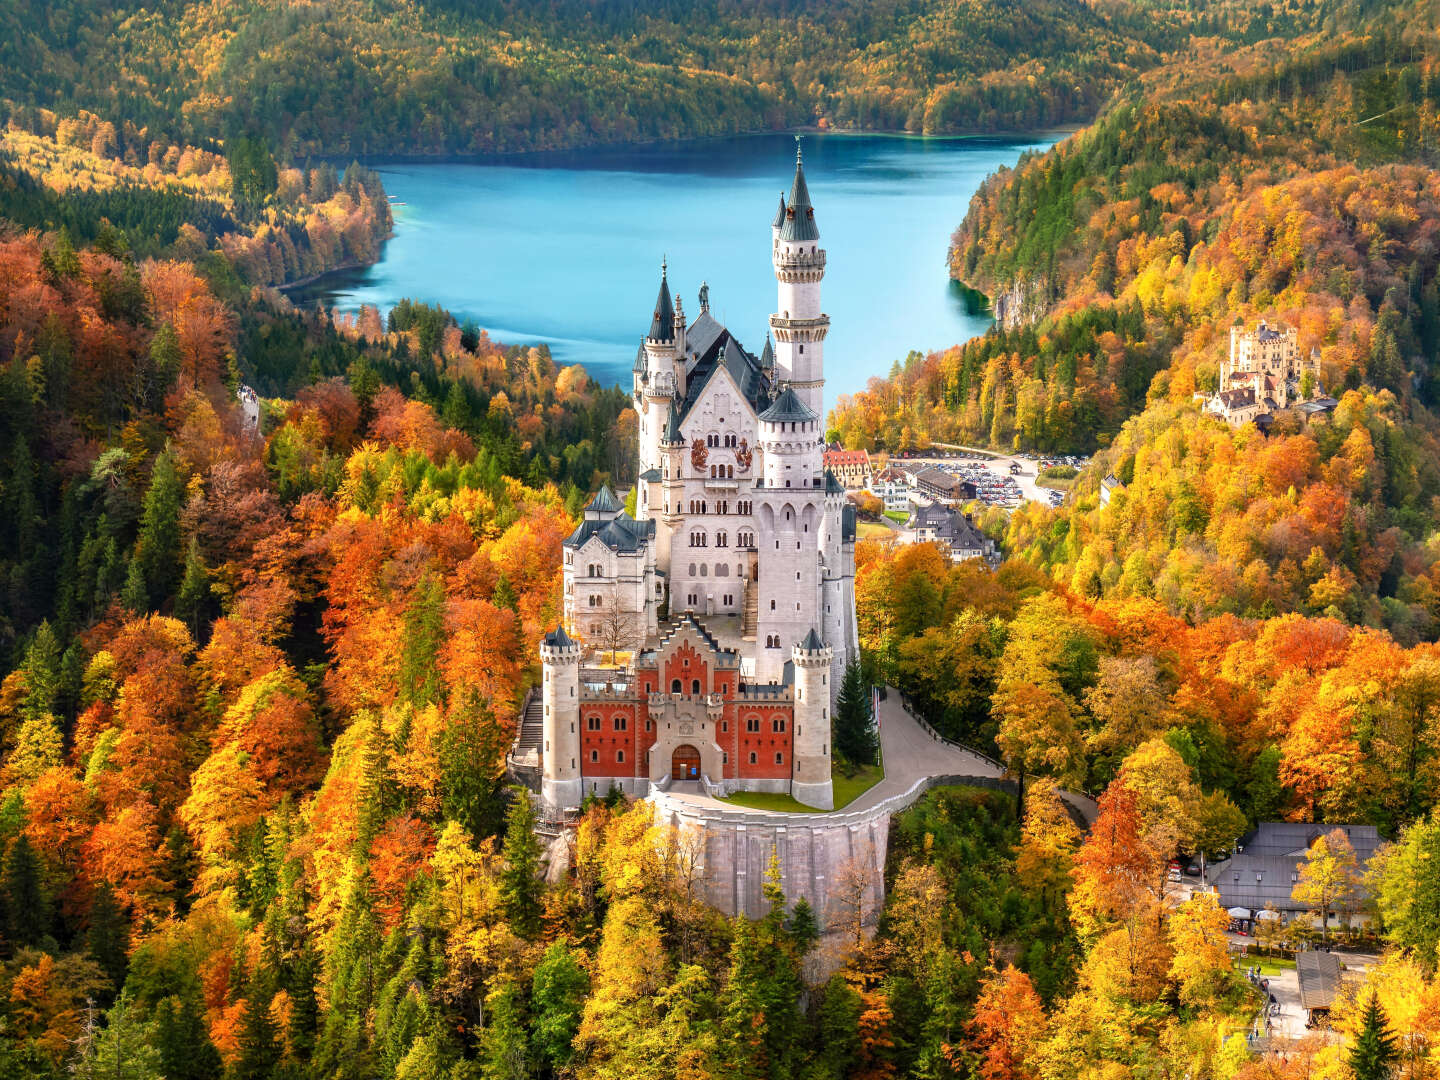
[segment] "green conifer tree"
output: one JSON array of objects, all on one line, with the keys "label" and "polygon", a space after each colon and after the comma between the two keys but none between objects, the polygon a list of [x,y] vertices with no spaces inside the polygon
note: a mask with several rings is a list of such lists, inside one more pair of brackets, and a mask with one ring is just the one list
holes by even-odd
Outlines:
[{"label": "green conifer tree", "polygon": [[1387,1019],[1376,995],[1372,991],[1362,1014],[1360,1031],[1356,1035],[1349,1055],[1348,1064],[1354,1080],[1388,1080],[1394,1073],[1399,1054],[1394,1036],[1389,1032]]},{"label": "green conifer tree", "polygon": [[41,622],[26,653],[23,666],[25,694],[21,702],[20,713],[26,719],[36,719],[54,714],[57,710],[61,693],[61,654],[54,630],[48,621]]},{"label": "green conifer tree", "polygon": [[211,598],[209,575],[201,559],[197,540],[192,537],[187,553],[182,580],[175,601],[175,615],[187,624],[193,637],[199,640],[203,629],[208,623],[211,612],[210,602]]},{"label": "green conifer tree", "polygon": [[110,980],[116,994],[124,986],[128,965],[129,925],[109,883],[102,881],[96,886],[91,905],[89,926],[86,935],[86,950]]},{"label": "green conifer tree", "polygon": [[531,1075],[531,1065],[522,998],[514,982],[507,980],[500,983],[486,998],[487,1024],[481,1039],[482,1074],[485,1080],[527,1080]]},{"label": "green conifer tree", "polygon": [[269,973],[252,978],[242,1014],[238,1043],[239,1054],[232,1071],[233,1080],[275,1080],[283,1052],[271,1008],[274,995]]},{"label": "green conifer tree", "polygon": [[444,638],[445,594],[443,584],[433,572],[427,570],[420,580],[406,614],[400,679],[402,696],[418,708],[440,701],[443,691],[437,660]]},{"label": "green conifer tree", "polygon": [[[132,568],[137,564],[148,604],[143,610],[152,610],[172,594],[179,582],[181,566],[180,559],[180,511],[183,491],[173,458],[167,452],[157,455],[143,504],[139,536],[136,545]],[[127,581],[126,592],[130,593],[131,583]]]},{"label": "green conifer tree", "polygon": [[514,786],[511,790],[512,799],[507,819],[507,831],[504,849],[505,867],[501,874],[500,895],[503,909],[513,931],[522,938],[533,940],[539,934],[542,909],[542,886],[539,876],[540,846],[534,832],[534,816],[529,794],[524,788]]},{"label": "green conifer tree", "polygon": [[168,1080],[212,1080],[224,1070],[221,1058],[209,1035],[204,1006],[198,987],[187,987],[182,993],[162,998],[154,1007],[155,1045],[159,1056],[161,1074]]},{"label": "green conifer tree", "polygon": [[870,689],[866,684],[859,662],[853,660],[845,670],[834,714],[832,736],[834,752],[851,767],[861,767],[875,764],[878,757],[878,741],[871,715]]},{"label": "green conifer tree", "polygon": [[12,841],[4,862],[4,881],[7,936],[12,947],[37,945],[49,934],[51,927],[50,905],[43,886],[41,859],[22,830]]}]

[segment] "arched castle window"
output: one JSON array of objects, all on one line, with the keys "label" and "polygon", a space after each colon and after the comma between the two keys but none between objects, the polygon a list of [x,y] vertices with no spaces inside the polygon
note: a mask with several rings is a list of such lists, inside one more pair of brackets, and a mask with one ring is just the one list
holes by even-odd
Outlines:
[{"label": "arched castle window", "polygon": [[625,753],[623,749],[617,749],[616,754],[616,763],[624,763],[625,759]]},{"label": "arched castle window", "polygon": [[753,751],[749,753],[749,764],[753,765],[757,764],[758,760],[757,753]]},{"label": "arched castle window", "polygon": [[597,715],[588,716],[586,722],[588,731],[601,731],[601,718]]},{"label": "arched castle window", "polygon": [[775,756],[775,762],[778,766],[783,764],[783,752],[777,752]]},{"label": "arched castle window", "polygon": [[593,763],[598,763],[599,757],[599,753],[597,749],[592,749],[590,753],[590,761]]},{"label": "arched castle window", "polygon": [[724,547],[728,546],[728,535],[726,531],[722,530],[716,533],[716,547]]},{"label": "arched castle window", "polygon": [[773,733],[784,733],[786,721],[782,718],[773,719],[772,726]]},{"label": "arched castle window", "polygon": [[618,732],[627,730],[628,718],[622,715],[613,716],[613,729]]},{"label": "arched castle window", "polygon": [[696,679],[692,681],[692,694],[697,695],[698,696],[701,692],[701,685],[700,680]]},{"label": "arched castle window", "polygon": [[746,719],[746,731],[752,733],[759,733],[761,722],[759,716],[753,716]]},{"label": "arched castle window", "polygon": [[675,694],[682,693],[682,684],[681,680],[677,678],[678,679],[672,679],[671,688],[671,692]]}]

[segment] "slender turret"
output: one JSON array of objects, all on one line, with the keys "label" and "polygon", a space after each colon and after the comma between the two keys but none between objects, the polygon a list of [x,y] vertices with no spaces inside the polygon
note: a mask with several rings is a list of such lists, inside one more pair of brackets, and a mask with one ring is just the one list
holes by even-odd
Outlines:
[{"label": "slender turret", "polygon": [[806,805],[828,810],[833,808],[833,792],[831,776],[830,713],[831,696],[829,683],[833,656],[832,652],[813,627],[803,640],[793,645],[792,656],[795,689],[792,794],[796,800]]},{"label": "slender turret", "polygon": [[579,676],[580,648],[566,633],[563,626],[558,625],[541,641],[543,720],[543,763],[542,798],[546,805],[555,809],[579,808],[583,791],[580,764],[579,699]]},{"label": "slender turret", "polygon": [[824,275],[826,252],[818,246],[820,237],[804,173],[802,155],[797,138],[796,167],[790,192],[785,202],[783,220],[777,215],[778,226],[772,225],[772,259],[778,287],[778,310],[769,320],[775,339],[776,378],[789,383],[803,402],[819,416],[823,416],[823,344],[830,322],[821,309],[821,283]]}]

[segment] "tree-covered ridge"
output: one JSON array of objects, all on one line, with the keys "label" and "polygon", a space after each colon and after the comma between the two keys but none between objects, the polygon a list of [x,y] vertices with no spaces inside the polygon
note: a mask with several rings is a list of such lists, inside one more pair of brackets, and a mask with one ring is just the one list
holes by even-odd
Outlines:
[{"label": "tree-covered ridge", "polygon": [[302,168],[277,164],[262,141],[241,137],[212,149],[172,144],[127,121],[118,125],[87,112],[63,119],[44,109],[13,108],[7,129],[0,136],[0,215],[22,228],[65,229],[75,243],[92,243],[106,227],[119,232],[137,256],[172,254],[198,263],[218,257],[247,284],[261,287],[288,283],[338,267],[373,263],[393,224],[387,197],[377,173],[354,164],[341,177],[328,162]]},{"label": "tree-covered ridge", "polygon": [[570,0],[539,6],[508,0],[479,4],[401,0],[340,0],[321,6],[263,0],[188,2],[149,7],[24,1],[0,17],[0,95],[68,112],[78,108],[126,118],[180,141],[259,133],[287,154],[471,153],[727,134],[807,124],[938,133],[1026,130],[1089,120],[1121,84],[1202,38],[1234,43],[1300,33],[1352,17],[1353,4],[1306,0],[1260,8],[1237,2],[1209,5],[1199,14],[1176,2],[1095,4],[1064,0],[1022,4],[993,0],[957,5],[928,0],[757,2],[730,0],[593,4]]},{"label": "tree-covered ridge", "polygon": [[1236,55],[1221,52],[1192,67],[1177,65],[1152,73],[1126,92],[1093,126],[1042,155],[1031,155],[1012,170],[1001,170],[982,187],[951,243],[951,275],[993,296],[1010,296],[1009,315],[1030,317],[1078,297],[1120,293],[1132,275],[1106,258],[1123,242],[1143,247],[1181,230],[1184,249],[1209,238],[1234,199],[1295,175],[1344,165],[1415,161],[1433,165],[1440,71],[1422,36],[1430,15],[1423,5],[1399,4],[1360,31],[1318,35],[1281,50],[1267,42]]}]

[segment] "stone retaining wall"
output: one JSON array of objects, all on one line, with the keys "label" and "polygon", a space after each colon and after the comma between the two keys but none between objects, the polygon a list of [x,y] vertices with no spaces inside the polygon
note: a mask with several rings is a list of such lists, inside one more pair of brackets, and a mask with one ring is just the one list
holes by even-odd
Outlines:
[{"label": "stone retaining wall", "polygon": [[823,930],[853,922],[855,904],[861,905],[863,923],[874,924],[884,902],[884,872],[891,816],[913,804],[932,786],[969,785],[1015,793],[1015,782],[980,776],[945,775],[921,778],[905,791],[864,810],[811,814],[710,807],[656,791],[649,796],[658,820],[696,838],[702,845],[702,875],[705,900],[725,914],[759,918],[767,908],[762,891],[772,851],[778,856],[782,887],[790,905],[806,896]]}]

